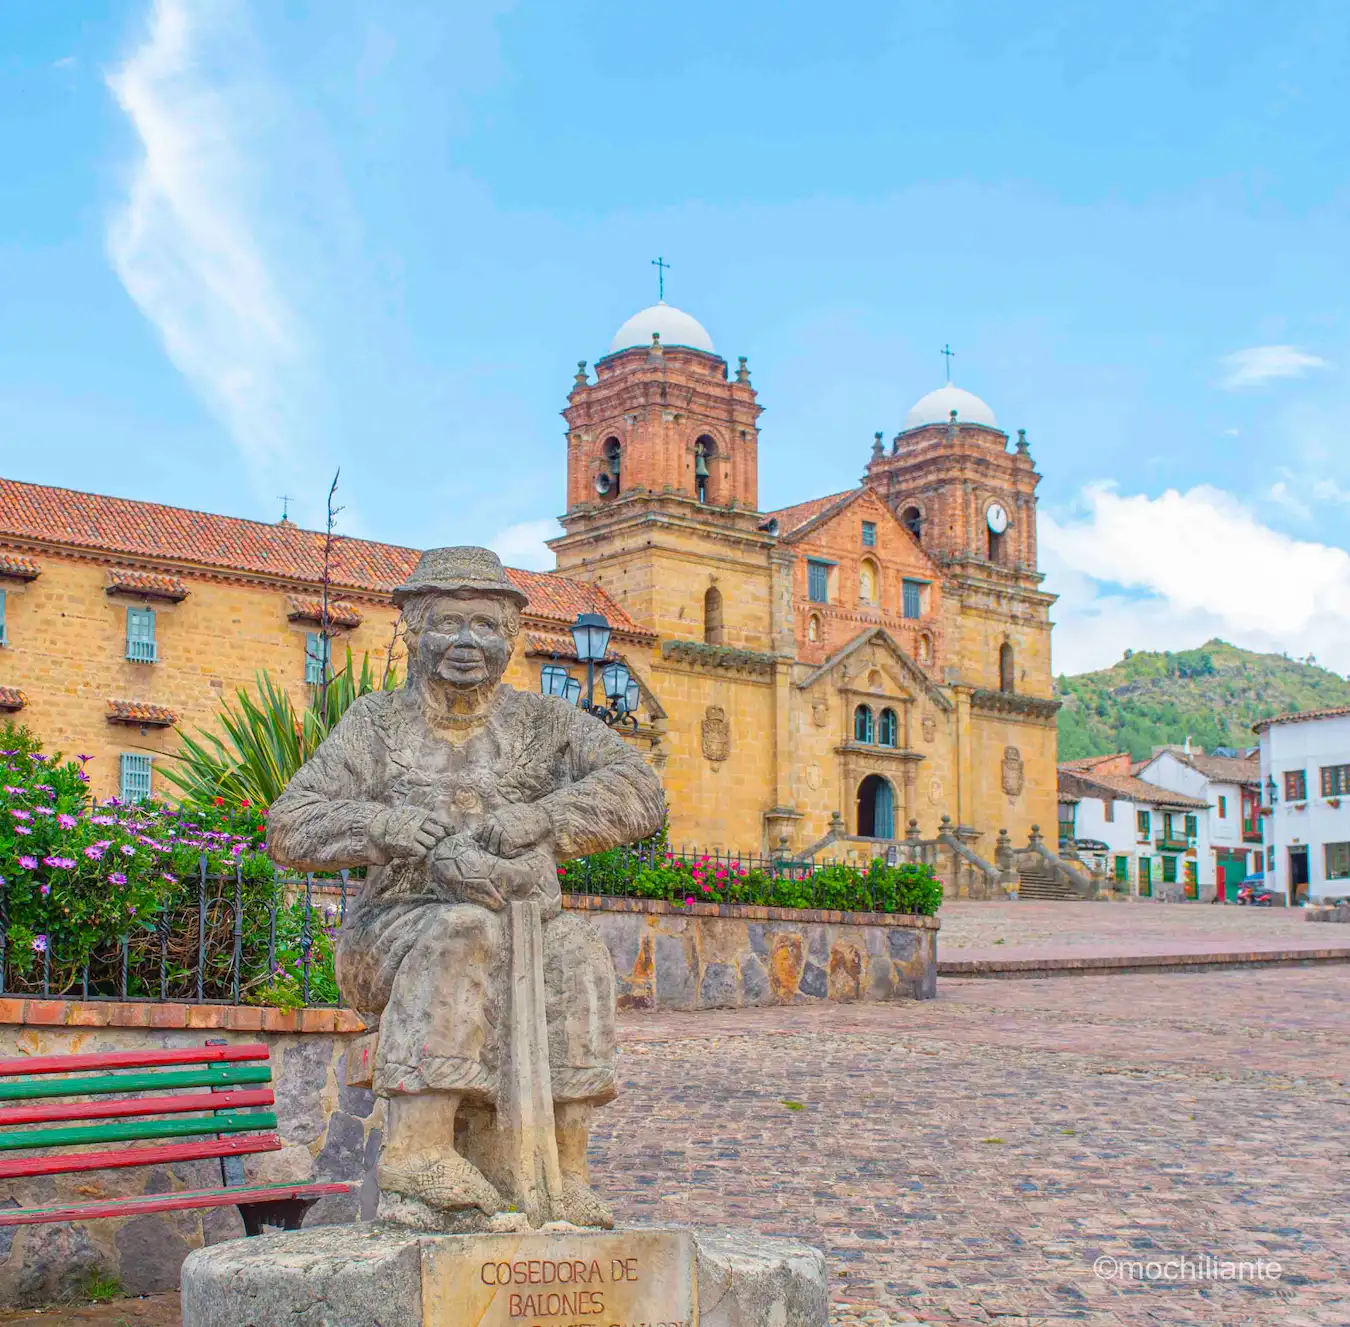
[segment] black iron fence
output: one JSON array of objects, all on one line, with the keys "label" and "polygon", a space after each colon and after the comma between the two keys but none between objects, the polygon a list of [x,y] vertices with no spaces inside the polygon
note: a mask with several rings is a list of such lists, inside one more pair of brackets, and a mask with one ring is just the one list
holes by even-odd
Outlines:
[{"label": "black iron fence", "polygon": [[42,997],[101,1001],[334,1006],[339,1002],[332,964],[333,941],[358,884],[345,870],[334,877],[280,876],[265,880],[248,879],[240,866],[231,874],[210,874],[204,857],[194,879],[168,899],[157,915],[112,936],[72,920],[52,917],[38,936],[25,929],[21,945],[11,927],[4,889],[0,886],[0,997]]}]

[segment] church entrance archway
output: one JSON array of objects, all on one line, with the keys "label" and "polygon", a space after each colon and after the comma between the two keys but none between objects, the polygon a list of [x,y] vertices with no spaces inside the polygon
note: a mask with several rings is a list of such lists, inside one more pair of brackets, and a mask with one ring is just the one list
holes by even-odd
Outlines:
[{"label": "church entrance archway", "polygon": [[866,777],[859,786],[857,809],[857,833],[862,837],[894,839],[895,800],[893,788],[889,781],[882,776],[874,774]]}]

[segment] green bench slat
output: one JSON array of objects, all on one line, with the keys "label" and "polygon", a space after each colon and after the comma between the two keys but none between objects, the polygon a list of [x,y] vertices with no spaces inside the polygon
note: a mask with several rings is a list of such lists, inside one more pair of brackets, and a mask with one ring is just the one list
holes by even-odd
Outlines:
[{"label": "green bench slat", "polygon": [[270,1068],[265,1064],[226,1064],[197,1069],[119,1074],[110,1073],[78,1078],[46,1078],[0,1083],[0,1100],[15,1100],[62,1096],[81,1096],[107,1093],[138,1092],[183,1087],[227,1086],[233,1084],[271,1082]]},{"label": "green bench slat", "polygon": [[223,1112],[217,1115],[125,1121],[99,1125],[47,1129],[13,1130],[0,1133],[0,1151],[67,1146],[134,1140],[200,1135],[210,1135],[275,1129],[278,1121],[272,1112]]}]

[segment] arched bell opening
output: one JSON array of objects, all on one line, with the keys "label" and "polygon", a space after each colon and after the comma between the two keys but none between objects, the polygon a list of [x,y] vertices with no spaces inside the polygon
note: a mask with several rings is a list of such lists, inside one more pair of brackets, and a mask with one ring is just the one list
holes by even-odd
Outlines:
[{"label": "arched bell opening", "polygon": [[888,839],[894,839],[895,809],[895,798],[892,784],[882,775],[872,774],[865,777],[859,786],[857,798],[857,832],[860,837]]},{"label": "arched bell opening", "polygon": [[694,470],[696,495],[699,502],[705,504],[714,504],[718,497],[714,462],[719,454],[716,440],[705,434],[698,437],[694,445]]},{"label": "arched bell opening", "polygon": [[724,644],[723,598],[721,591],[714,585],[706,591],[704,598],[704,642],[715,646]]}]

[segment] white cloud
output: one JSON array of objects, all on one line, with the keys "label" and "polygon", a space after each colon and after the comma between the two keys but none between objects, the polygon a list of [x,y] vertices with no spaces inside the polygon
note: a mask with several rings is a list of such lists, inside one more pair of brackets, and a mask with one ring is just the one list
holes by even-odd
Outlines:
[{"label": "white cloud", "polygon": [[505,564],[529,570],[553,570],[555,565],[554,555],[547,547],[544,541],[558,536],[564,532],[554,518],[512,524],[488,540],[488,546],[500,556]]},{"label": "white cloud", "polygon": [[154,0],[144,41],[106,81],[138,137],[143,153],[131,176],[126,203],[109,224],[108,244],[111,260],[127,291],[159,333],[169,357],[228,430],[243,457],[260,495],[270,502],[278,484],[293,485],[302,467],[303,406],[297,399],[304,373],[301,332],[270,268],[259,237],[257,182],[245,143],[258,136],[268,101],[267,84],[255,68],[242,8],[231,0],[194,5],[182,0]]},{"label": "white cloud", "polygon": [[1337,671],[1350,670],[1350,553],[1341,548],[1292,538],[1265,525],[1234,496],[1206,485],[1160,496],[1124,496],[1105,484],[1089,486],[1082,494],[1082,514],[1063,522],[1043,513],[1039,528],[1048,588],[1062,596],[1055,610],[1055,671],[1074,672],[1108,665],[1126,649],[1189,649],[1216,635],[1245,647],[1302,656],[1312,652]]},{"label": "white cloud", "polygon": [[1221,385],[1228,390],[1260,385],[1272,380],[1304,377],[1310,370],[1331,367],[1325,359],[1288,345],[1273,345],[1246,348],[1230,353],[1220,360],[1228,369]]}]

